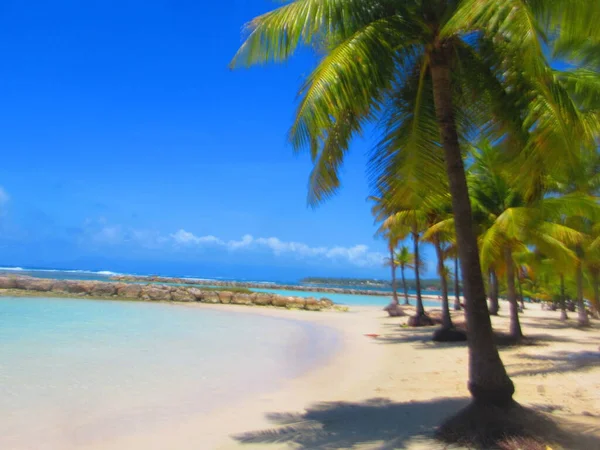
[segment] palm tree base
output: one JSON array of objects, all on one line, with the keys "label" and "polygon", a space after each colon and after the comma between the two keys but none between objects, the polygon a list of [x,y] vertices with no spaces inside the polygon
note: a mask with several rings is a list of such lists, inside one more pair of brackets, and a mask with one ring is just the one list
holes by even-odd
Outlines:
[{"label": "palm tree base", "polygon": [[392,303],[386,307],[385,306],[384,311],[388,312],[389,316],[392,317],[401,317],[406,316],[406,314],[402,308],[397,304],[396,303]]},{"label": "palm tree base", "polygon": [[411,316],[409,319],[407,325],[411,327],[420,327],[431,326],[435,325],[435,321],[432,318],[425,314],[417,314],[419,315]]},{"label": "palm tree base", "polygon": [[467,341],[467,335],[466,331],[452,327],[450,328],[442,328],[435,331],[433,335],[433,341],[438,342],[462,342]]},{"label": "palm tree base", "polygon": [[557,437],[552,435],[556,433],[556,424],[545,415],[523,407],[512,400],[505,406],[499,406],[478,400],[474,400],[471,404],[444,422],[437,431],[437,438],[447,443],[458,444],[469,447],[484,448],[493,448],[505,442],[524,440],[529,440],[533,442],[547,442]]}]

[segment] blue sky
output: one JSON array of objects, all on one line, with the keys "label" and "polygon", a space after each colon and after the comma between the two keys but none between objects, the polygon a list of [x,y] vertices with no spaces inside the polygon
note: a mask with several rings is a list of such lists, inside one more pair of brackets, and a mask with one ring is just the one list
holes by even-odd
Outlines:
[{"label": "blue sky", "polygon": [[388,276],[380,261],[385,243],[372,237],[375,229],[366,198],[369,193],[365,170],[370,135],[356,141],[343,171],[343,188],[339,195],[314,211],[306,206],[307,180],[311,166],[307,155],[294,156],[285,136],[293,116],[297,89],[313,63],[313,57],[307,50],[285,65],[230,71],[227,64],[241,43],[243,23],[276,5],[263,0],[219,2],[177,1],[7,1],[0,6],[0,85],[3,93],[0,111],[0,143],[3,155],[0,171],[0,264],[13,265],[272,279],[294,279],[306,275]]}]

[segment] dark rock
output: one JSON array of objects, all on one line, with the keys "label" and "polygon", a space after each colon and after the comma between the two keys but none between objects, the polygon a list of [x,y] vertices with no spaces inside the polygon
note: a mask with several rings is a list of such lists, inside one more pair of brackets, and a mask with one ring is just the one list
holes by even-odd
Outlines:
[{"label": "dark rock", "polygon": [[251,295],[253,303],[256,305],[261,306],[267,306],[272,305],[272,296],[271,294],[261,293],[257,293]]},{"label": "dark rock", "polygon": [[287,300],[286,307],[289,309],[304,309],[306,304],[306,300],[304,298],[296,297],[288,297]]},{"label": "dark rock", "polygon": [[190,293],[187,289],[183,288],[179,288],[181,289],[176,289],[175,291],[171,292],[171,297],[173,301],[180,302],[189,302],[196,301],[196,299],[194,295]]},{"label": "dark rock", "polygon": [[287,297],[286,297],[279,295],[274,295],[272,301],[273,306],[280,307],[285,307],[287,303]]},{"label": "dark rock", "polygon": [[306,310],[315,311],[319,311],[321,308],[321,306],[316,298],[310,297],[308,299],[307,297],[305,304],[305,308]]},{"label": "dark rock", "polygon": [[190,294],[194,296],[196,301],[203,301],[204,295],[205,295],[205,291],[203,291],[197,288],[189,288],[188,291]]},{"label": "dark rock", "polygon": [[232,303],[232,300],[234,295],[232,292],[226,291],[222,291],[218,292],[219,301],[221,302],[219,303],[228,304]]},{"label": "dark rock", "polygon": [[88,283],[84,282],[74,281],[66,281],[66,292],[76,294],[82,294],[87,295],[91,291],[92,285]]},{"label": "dark rock", "polygon": [[434,321],[428,316],[426,315],[419,315],[415,316],[411,316],[408,320],[408,326],[413,327],[422,327],[435,325]]},{"label": "dark rock", "polygon": [[17,283],[15,278],[13,277],[0,277],[0,289],[14,289],[17,287]]},{"label": "dark rock", "polygon": [[465,331],[460,329],[452,328],[442,328],[435,331],[433,335],[433,341],[438,342],[462,342],[467,341],[467,335]]},{"label": "dark rock", "polygon": [[65,281],[58,280],[54,282],[51,290],[54,292],[68,293],[69,291],[69,287],[67,282]]},{"label": "dark rock", "polygon": [[99,283],[94,283],[90,291],[90,294],[96,296],[105,297],[115,295],[117,292],[116,285],[109,283],[97,282]]},{"label": "dark rock", "polygon": [[335,304],[334,303],[333,301],[325,297],[320,299],[321,304],[326,305],[327,307],[331,307]]},{"label": "dark rock", "polygon": [[142,290],[142,286],[135,284],[126,284],[117,288],[117,296],[130,299],[138,299]]},{"label": "dark rock", "polygon": [[171,294],[169,290],[157,287],[148,286],[143,288],[141,294],[142,298],[147,298],[154,301],[167,301],[171,300]]},{"label": "dark rock", "polygon": [[231,303],[233,304],[242,305],[253,305],[252,297],[248,294],[239,294],[239,293],[234,295],[231,299]]},{"label": "dark rock", "polygon": [[212,304],[219,304],[220,302],[219,296],[216,293],[212,292],[205,292],[202,296],[202,302]]},{"label": "dark rock", "polygon": [[34,291],[47,292],[51,290],[53,284],[53,280],[45,279],[32,279],[27,281],[26,288],[28,290]]}]

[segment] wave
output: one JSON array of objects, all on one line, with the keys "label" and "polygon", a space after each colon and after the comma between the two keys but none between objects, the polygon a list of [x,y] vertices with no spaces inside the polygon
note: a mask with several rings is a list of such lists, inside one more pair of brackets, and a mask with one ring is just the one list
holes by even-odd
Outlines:
[{"label": "wave", "polygon": [[75,270],[63,269],[34,269],[18,267],[0,267],[0,271],[8,271],[31,272],[36,272],[59,273],[77,273],[88,274],[109,276],[124,275],[116,272],[108,271]]}]

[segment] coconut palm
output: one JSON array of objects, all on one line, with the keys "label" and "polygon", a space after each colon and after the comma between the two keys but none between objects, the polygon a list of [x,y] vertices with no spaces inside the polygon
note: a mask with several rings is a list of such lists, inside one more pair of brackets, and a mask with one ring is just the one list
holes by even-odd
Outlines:
[{"label": "coconut palm", "polygon": [[389,265],[391,269],[391,274],[393,298],[393,305],[399,305],[397,290],[396,272],[397,264],[395,256],[395,252],[399,242],[406,237],[404,230],[400,230],[399,227],[392,228],[382,227],[377,232],[386,239],[389,253],[389,257],[386,261],[386,265]]},{"label": "coconut palm", "polygon": [[426,220],[427,212],[422,207],[425,200],[421,193],[413,192],[412,195],[408,195],[404,196],[401,203],[396,197],[392,202],[388,197],[385,203],[385,207],[387,211],[395,211],[385,221],[385,227],[398,227],[402,229],[408,229],[413,243],[415,285],[416,295],[416,314],[408,323],[415,326],[424,326],[433,324],[432,320],[426,315],[422,298],[420,275],[421,264],[420,251],[421,236],[426,226]]},{"label": "coconut palm", "polygon": [[[580,326],[589,326],[589,321],[584,301],[584,272],[587,266],[594,285],[595,282],[594,292],[598,292],[597,283],[597,273],[596,268],[600,250],[599,227],[596,218],[586,211],[584,215],[576,215],[562,218],[564,222],[585,234],[587,239],[577,242],[573,248],[578,258],[575,268],[575,278],[577,289],[578,321]],[[586,195],[594,198],[600,194],[600,155],[595,150],[581,153],[574,164],[569,165],[565,171],[552,179],[550,184],[552,192],[565,195],[574,194]],[[593,303],[598,301],[596,294]]]},{"label": "coconut palm", "polygon": [[437,272],[441,282],[442,300],[442,329],[449,329],[453,328],[450,312],[448,294],[448,272],[444,264],[451,246],[453,235],[452,229],[445,231],[444,223],[452,220],[449,201],[449,197],[440,197],[437,202],[425,210],[425,224],[427,228],[423,235],[423,240],[432,244],[435,250],[437,261]]},{"label": "coconut palm", "polygon": [[[383,236],[388,242],[388,248],[390,255],[385,264],[391,266],[392,276],[393,301],[386,309],[390,315],[395,316],[400,315],[401,311],[398,308],[399,301],[398,301],[396,277],[396,270],[397,264],[395,256],[395,250],[400,241],[404,240],[411,232],[411,228],[404,224],[400,223],[391,223],[388,219],[393,213],[389,203],[384,196],[372,196],[368,199],[374,202],[371,212],[375,218],[376,222],[381,224],[376,235]],[[404,282],[404,269],[402,269],[403,284]],[[407,287],[404,285],[405,291]]]},{"label": "coconut palm", "polygon": [[396,265],[400,267],[403,291],[405,300],[404,305],[410,305],[407,286],[405,276],[405,269],[413,269],[415,265],[414,262],[414,254],[410,253],[410,251],[407,246],[403,245],[396,253],[395,257]]},{"label": "coconut palm", "polygon": [[[301,101],[290,135],[294,148],[308,148],[314,161],[309,201],[316,203],[333,194],[340,184],[338,173],[352,138],[384,109],[390,94],[404,87],[415,93],[413,130],[409,145],[403,149],[422,161],[427,161],[431,135],[437,135],[442,146],[444,165],[451,193],[465,292],[470,356],[469,387],[477,405],[490,404],[505,406],[511,403],[514,387],[506,373],[494,343],[481,270],[459,137],[460,122],[466,122],[476,107],[490,105],[487,126],[497,122],[512,124],[523,118],[523,114],[514,114],[514,107],[534,109],[544,102],[554,104],[556,93],[545,86],[550,70],[544,56],[544,42],[559,29],[564,42],[575,42],[579,36],[596,36],[600,33],[594,25],[600,16],[600,5],[596,1],[530,2],[519,0],[507,2],[472,0],[411,0],[404,2],[385,0],[296,0],[258,17],[249,24],[250,34],[233,61],[233,67],[287,60],[301,44],[321,48],[323,56],[301,90]],[[532,114],[526,127],[520,129],[543,134],[548,128],[556,131],[553,135],[568,134],[568,139],[581,132],[581,127],[557,127],[555,116]],[[530,161],[545,151],[564,159],[563,149],[552,152],[551,139],[532,139],[529,149]],[[428,113],[428,108],[420,109],[425,96],[434,99],[434,120],[421,121],[421,112]],[[536,90],[525,97],[520,89],[507,90],[504,85],[525,81]],[[421,182],[434,184],[439,175],[423,166]],[[546,108],[557,116],[569,113],[566,109]]]},{"label": "coconut palm", "polygon": [[[528,246],[534,245],[539,251],[556,259],[566,259],[576,263],[577,271],[582,277],[581,257],[577,255],[577,249],[583,245],[585,235],[579,230],[564,221],[564,217],[596,216],[597,204],[593,197],[576,193],[562,197],[542,198],[527,201],[521,191],[510,184],[510,179],[503,166],[502,153],[484,140],[472,154],[474,162],[470,170],[469,179],[472,199],[477,216],[486,217],[487,223],[480,239],[481,260],[485,269],[495,266],[504,273],[511,316],[511,337],[519,340],[522,336],[518,313],[516,278],[523,261],[518,262],[518,255],[531,255]],[[575,246],[575,251],[571,250],[569,246]]]}]

